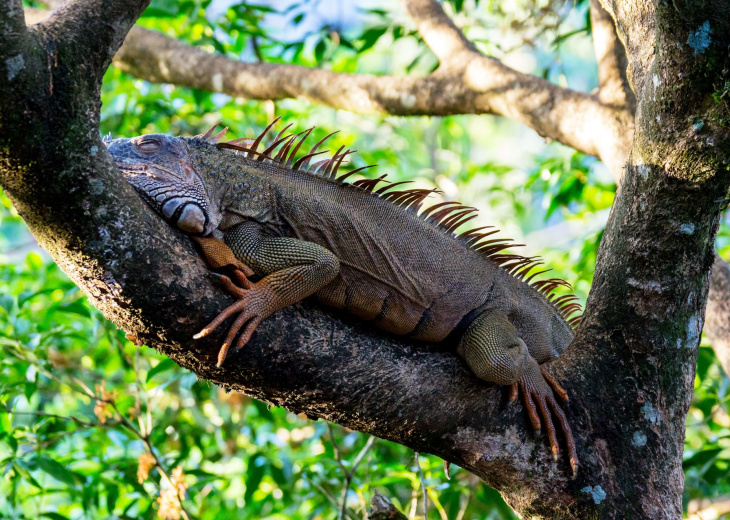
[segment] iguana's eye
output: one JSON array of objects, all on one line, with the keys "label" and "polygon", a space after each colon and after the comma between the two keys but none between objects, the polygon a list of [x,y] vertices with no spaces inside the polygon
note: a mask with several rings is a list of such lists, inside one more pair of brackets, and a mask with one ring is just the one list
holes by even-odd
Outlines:
[{"label": "iguana's eye", "polygon": [[135,142],[136,148],[140,151],[144,153],[152,153],[157,152],[160,148],[160,143],[158,139],[147,137],[142,137]]}]

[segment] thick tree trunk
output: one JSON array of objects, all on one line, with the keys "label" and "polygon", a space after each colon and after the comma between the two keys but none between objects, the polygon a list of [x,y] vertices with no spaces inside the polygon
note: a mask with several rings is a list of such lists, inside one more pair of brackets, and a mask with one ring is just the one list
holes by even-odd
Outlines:
[{"label": "thick tree trunk", "polygon": [[[637,131],[626,178],[610,215],[584,322],[572,347],[549,369],[563,382],[573,398],[566,410],[573,426],[582,463],[576,480],[570,480],[566,460],[552,461],[544,438],[534,437],[520,405],[506,406],[502,390],[479,382],[448,347],[436,348],[396,339],[307,303],[288,308],[264,322],[251,343],[221,369],[214,367],[220,334],[196,343],[190,337],[228,301],[186,240],[151,213],[113,167],[98,134],[99,84],[105,68],[146,1],[96,0],[69,2],[49,20],[26,31],[20,1],[0,0],[0,182],[40,242],[106,316],[201,377],[306,415],[325,418],[439,456],[467,468],[495,488],[523,515],[541,518],[678,518],[681,513],[681,460],[685,417],[690,397],[720,207],[730,181],[726,164],[730,150],[724,97],[716,102],[712,95],[727,76],[730,29],[718,13],[728,12],[727,1],[703,14],[704,4],[685,9],[681,3],[618,2],[614,13],[626,41],[638,103]],[[708,19],[712,31],[707,43],[696,35]]]}]

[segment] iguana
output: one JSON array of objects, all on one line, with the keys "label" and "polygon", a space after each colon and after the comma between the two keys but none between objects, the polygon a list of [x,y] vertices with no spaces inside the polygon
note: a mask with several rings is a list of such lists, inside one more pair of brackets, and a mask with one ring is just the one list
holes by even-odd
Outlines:
[{"label": "iguana", "polygon": [[236,351],[245,345],[260,322],[274,312],[310,296],[327,305],[347,311],[389,332],[433,343],[454,338],[456,350],[479,379],[510,387],[510,401],[514,401],[520,391],[533,427],[539,431],[543,419],[555,459],[559,451],[550,409],[557,417],[566,439],[569,461],[575,476],[578,463],[570,426],[554,395],[567,402],[567,393],[540,366],[560,355],[573,339],[572,329],[580,318],[570,316],[581,309],[573,295],[555,297],[553,288],[570,285],[557,278],[536,281],[534,269],[542,261],[504,252],[512,242],[492,237],[497,231],[487,226],[456,234],[455,230],[475,216],[476,209],[449,201],[423,208],[424,200],[436,190],[408,189],[380,178],[346,181],[367,166],[338,176],[339,168],[351,151],[340,148],[331,158],[309,165],[328,135],[299,159],[296,154],[313,129],[285,136],[286,126],[263,151],[258,148],[276,120],[256,138],[220,142],[226,130],[214,135],[216,125],[204,134],[189,138],[155,134],[104,140],[110,154],[125,177],[164,219],[195,239],[212,268],[230,267],[237,284],[225,275],[220,280],[239,300],[222,312],[194,338],[204,337],[229,317],[238,314],[219,352],[218,367],[223,363],[234,340]]}]

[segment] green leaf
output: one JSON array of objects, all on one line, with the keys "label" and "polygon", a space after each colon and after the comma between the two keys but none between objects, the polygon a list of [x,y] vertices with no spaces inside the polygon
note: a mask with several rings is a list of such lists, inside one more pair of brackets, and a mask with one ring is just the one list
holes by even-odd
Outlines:
[{"label": "green leaf", "polygon": [[6,294],[0,294],[0,307],[4,309],[9,315],[14,307],[15,303],[15,297],[11,294],[4,293]]},{"label": "green leaf", "polygon": [[683,461],[683,467],[686,471],[687,468],[701,466],[706,466],[707,463],[713,461],[725,448],[716,448],[707,450],[701,451],[697,453],[691,457]]},{"label": "green leaf", "polygon": [[70,520],[65,516],[55,512],[44,512],[39,515],[42,517],[49,518],[53,520]]},{"label": "green leaf", "polygon": [[13,463],[13,468],[16,473],[29,482],[35,487],[42,490],[43,488],[31,474],[24,466],[22,461],[17,458],[14,464]]},{"label": "green leaf", "polygon": [[61,464],[50,458],[43,456],[39,456],[36,461],[38,468],[60,481],[72,486],[76,486],[76,480],[74,477],[74,473],[69,470]]},{"label": "green leaf", "polygon": [[319,40],[316,45],[314,49],[314,53],[315,59],[319,62],[323,60],[327,46],[324,38]]},{"label": "green leaf", "polygon": [[36,270],[40,269],[43,265],[43,259],[37,252],[31,252],[26,255],[26,263],[31,270]]},{"label": "green leaf", "polygon": [[244,497],[245,503],[249,503],[254,493],[258,488],[264,474],[265,466],[258,466],[253,463],[257,455],[249,458],[249,463],[246,481],[246,491]]},{"label": "green leaf", "polygon": [[385,26],[368,29],[360,38],[363,43],[359,48],[359,52],[362,53],[373,47],[379,39],[387,31],[388,27]]},{"label": "green leaf", "polygon": [[106,503],[109,514],[113,514],[119,494],[119,485],[109,482],[105,484],[107,493],[106,496]]},{"label": "green leaf", "polygon": [[79,299],[66,305],[61,305],[55,308],[56,312],[70,313],[80,315],[86,317],[90,317],[90,311],[88,306],[83,300]]},{"label": "green leaf", "polygon": [[161,373],[169,370],[177,366],[173,360],[169,359],[165,359],[160,362],[154,367],[150,369],[147,375],[146,382],[150,382],[153,377]]}]

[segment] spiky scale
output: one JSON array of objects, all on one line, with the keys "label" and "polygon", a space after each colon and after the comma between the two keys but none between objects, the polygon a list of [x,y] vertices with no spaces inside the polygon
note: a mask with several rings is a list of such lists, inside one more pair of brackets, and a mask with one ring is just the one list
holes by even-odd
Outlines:
[{"label": "spiky scale", "polygon": [[267,126],[255,140],[251,148],[253,150],[257,153],[258,146],[272,127],[280,120],[280,117],[277,117]]},{"label": "spiky scale", "polygon": [[291,167],[295,157],[301,146],[315,128],[314,126],[298,134],[302,136],[300,140],[292,150],[288,158],[285,163],[285,167]]},{"label": "spiky scale", "polygon": [[292,168],[295,170],[301,169],[307,171],[309,163],[309,159],[327,152],[328,151],[322,151],[320,152],[311,152],[299,159],[293,164]]},{"label": "spiky scale", "polygon": [[[291,167],[296,170],[303,169],[343,183],[352,175],[373,166],[362,167],[339,176],[335,175],[345,156],[352,152],[348,150],[343,153],[341,146],[331,159],[323,160],[309,167],[310,159],[322,153],[316,151],[326,140],[337,132],[332,132],[316,143],[309,153],[294,162],[294,157],[314,127],[294,135],[282,139],[282,135],[291,125],[287,126],[278,133],[272,144],[262,153],[256,151],[257,147],[279,118],[277,118],[257,137],[249,152],[257,153],[259,162],[267,158]],[[559,279],[553,279],[533,282],[535,277],[548,271],[531,272],[533,268],[542,263],[539,259],[527,258],[512,254],[500,254],[505,248],[521,246],[505,239],[483,240],[499,231],[479,232],[491,226],[486,226],[467,231],[458,236],[461,240],[520,280],[532,285],[559,309],[565,306],[553,301],[552,292],[560,286],[572,289],[571,285]],[[356,187],[368,191],[405,209],[418,211],[427,195],[438,190],[413,190],[393,191],[393,187],[410,181],[403,181],[376,188],[380,182],[387,182],[384,175],[376,179],[362,179],[351,184]],[[452,201],[446,201],[432,206],[420,212],[420,216],[450,234],[459,227],[476,217],[476,209]],[[287,140],[279,153],[273,159],[267,155],[283,141]],[[302,137],[287,157],[288,151],[298,136]]]}]

